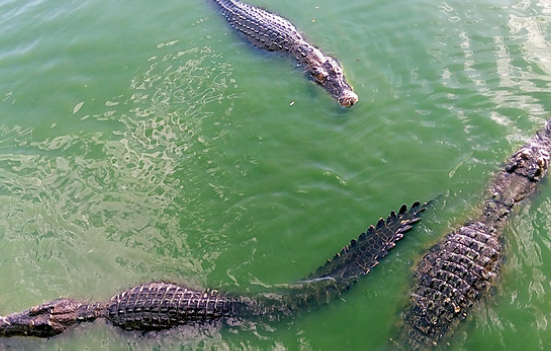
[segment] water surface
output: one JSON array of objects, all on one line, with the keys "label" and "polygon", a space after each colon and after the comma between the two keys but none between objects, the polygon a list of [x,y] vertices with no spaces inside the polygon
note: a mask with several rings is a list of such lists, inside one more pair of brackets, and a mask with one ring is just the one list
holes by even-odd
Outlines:
[{"label": "water surface", "polygon": [[[204,0],[157,2],[116,1],[0,1],[0,293],[0,314],[16,311],[62,296],[101,301],[135,284],[158,280],[243,292],[296,280],[309,273],[380,217],[403,204],[444,195],[419,226],[382,263],[338,302],[285,322],[218,329],[173,331],[156,336],[125,333],[98,322],[49,340],[21,339],[0,340],[0,349],[45,350],[289,350],[382,349],[391,337],[410,284],[411,268],[425,249],[476,212],[487,181],[513,151],[543,125],[551,109],[551,3],[547,1],[347,1],[257,1],[253,3],[279,13],[297,25],[309,40],[339,59],[361,102],[348,110],[339,107],[324,91],[306,80],[291,61],[253,49],[232,32],[213,6]],[[551,345],[550,311],[551,267],[551,188],[545,183],[537,196],[519,210],[506,230],[506,256],[499,285],[492,298],[457,331],[449,350],[511,349],[542,350]]]}]

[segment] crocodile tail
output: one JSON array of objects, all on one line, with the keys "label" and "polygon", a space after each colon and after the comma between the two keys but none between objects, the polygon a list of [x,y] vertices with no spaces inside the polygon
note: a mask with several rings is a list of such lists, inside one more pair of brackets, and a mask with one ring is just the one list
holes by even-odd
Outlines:
[{"label": "crocodile tail", "polygon": [[428,204],[416,202],[409,208],[404,204],[396,214],[393,210],[385,221],[382,217],[375,225],[370,227],[356,239],[354,239],[330,260],[302,280],[293,283],[280,290],[274,290],[256,295],[252,298],[240,297],[238,308],[240,317],[262,317],[272,320],[278,320],[290,317],[301,311],[329,302],[349,289],[362,275],[366,275],[371,269],[378,264],[380,259],[386,256],[389,250],[395,246],[397,241],[419,221],[421,213],[427,208]]},{"label": "crocodile tail", "polygon": [[338,295],[347,290],[357,281],[359,277],[365,275],[378,264],[380,259],[385,257],[396,244],[421,218],[421,214],[427,207],[428,203],[415,202],[409,209],[406,205],[402,206],[398,212],[392,211],[386,220],[380,218],[376,225],[372,225],[356,239],[354,239],[331,259],[303,280],[298,284],[310,284],[316,290],[317,285],[324,283],[331,285],[331,288],[327,287],[328,300],[334,294]]}]

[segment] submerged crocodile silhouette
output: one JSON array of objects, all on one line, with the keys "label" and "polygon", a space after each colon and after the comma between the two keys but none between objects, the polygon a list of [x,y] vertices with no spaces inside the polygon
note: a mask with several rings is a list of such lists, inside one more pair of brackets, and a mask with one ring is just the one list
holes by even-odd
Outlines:
[{"label": "submerged crocodile silhouette", "polygon": [[221,12],[231,26],[241,33],[243,37],[257,47],[264,50],[283,53],[291,56],[298,64],[302,66],[310,78],[324,89],[343,106],[350,107],[358,101],[358,97],[351,86],[346,80],[340,63],[335,59],[325,55],[317,48],[304,39],[294,25],[284,18],[270,12],[236,0],[210,0],[218,6]]},{"label": "submerged crocodile silhouette", "polygon": [[200,291],[176,284],[161,282],[153,282],[133,287],[113,297],[108,303],[91,303],[63,298],[44,303],[19,313],[14,313],[0,318],[0,336],[24,336],[51,337],[83,322],[90,322],[102,317],[113,325],[128,330],[148,331],[166,329],[192,323],[206,323],[217,320],[250,320],[261,318],[268,320],[277,320],[291,316],[300,310],[329,302],[347,290],[379,263],[412,226],[420,220],[420,216],[428,205],[416,202],[408,209],[404,204],[397,213],[391,212],[386,220],[381,218],[375,226],[370,226],[368,230],[352,241],[324,265],[303,279],[286,287],[250,296],[207,290]]},{"label": "submerged crocodile silhouette", "polygon": [[472,310],[481,300],[489,295],[490,288],[496,283],[496,279],[503,255],[501,239],[506,222],[510,215],[514,206],[535,192],[538,184],[548,174],[551,151],[551,118],[537,134],[509,158],[505,166],[489,184],[486,198],[479,214],[470,221],[450,233],[427,252],[415,269],[413,290],[403,316],[403,322],[395,344],[407,350],[419,350],[432,348],[451,336],[456,326],[469,315]]}]

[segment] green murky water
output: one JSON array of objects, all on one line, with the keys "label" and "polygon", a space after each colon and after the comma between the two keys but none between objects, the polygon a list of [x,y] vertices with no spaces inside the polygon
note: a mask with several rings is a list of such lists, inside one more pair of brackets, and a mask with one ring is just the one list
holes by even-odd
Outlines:
[{"label": "green murky water", "polygon": [[[379,350],[387,344],[410,285],[411,267],[427,247],[470,216],[494,170],[549,117],[551,106],[551,1],[347,1],[254,1],[291,19],[312,42],[340,59],[361,100],[352,109],[342,109],[322,90],[306,80],[290,61],[254,50],[231,31],[216,10],[204,0],[153,1],[48,1],[4,0],[0,7],[0,314],[21,310],[61,295],[99,301],[133,285],[157,279],[243,292],[299,279],[317,267],[370,224],[402,204],[444,195],[423,221],[374,271],[337,302],[287,322],[208,330],[179,330],[155,336],[123,333],[98,321],[51,340],[19,339],[0,340],[0,350]],[[551,348],[551,187],[545,183],[538,195],[518,211],[507,230],[507,257],[493,298],[456,332],[450,350],[508,349],[543,350]]]}]

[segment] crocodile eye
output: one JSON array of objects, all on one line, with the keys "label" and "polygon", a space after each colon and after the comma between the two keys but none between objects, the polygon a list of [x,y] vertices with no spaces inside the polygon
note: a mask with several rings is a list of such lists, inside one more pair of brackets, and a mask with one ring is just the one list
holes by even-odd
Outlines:
[{"label": "crocodile eye", "polygon": [[326,71],[318,68],[314,68],[312,71],[312,75],[316,80],[320,82],[324,82],[328,77],[328,75]]},{"label": "crocodile eye", "polygon": [[326,68],[331,74],[338,75],[343,74],[342,68],[341,67],[337,60],[332,59],[328,59],[326,63]]}]

